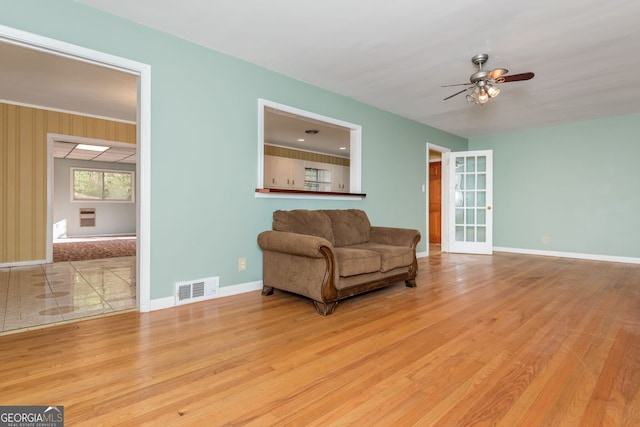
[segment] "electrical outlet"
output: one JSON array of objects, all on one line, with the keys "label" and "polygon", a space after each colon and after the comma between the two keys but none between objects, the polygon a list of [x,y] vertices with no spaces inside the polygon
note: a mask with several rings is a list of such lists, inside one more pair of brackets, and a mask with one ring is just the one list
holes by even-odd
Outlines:
[{"label": "electrical outlet", "polygon": [[549,242],[549,237],[547,236],[543,236],[542,239],[542,243],[544,244],[548,244]]},{"label": "electrical outlet", "polygon": [[238,263],[238,271],[246,271],[247,269],[247,259],[245,258],[239,258]]}]

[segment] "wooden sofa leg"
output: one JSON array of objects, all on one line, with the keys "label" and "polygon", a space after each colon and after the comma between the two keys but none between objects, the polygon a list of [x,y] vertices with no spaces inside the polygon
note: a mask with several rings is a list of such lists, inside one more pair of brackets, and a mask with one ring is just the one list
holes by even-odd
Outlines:
[{"label": "wooden sofa leg", "polygon": [[324,316],[327,316],[333,313],[338,303],[338,301],[333,302],[326,304],[328,303],[323,303],[313,300],[313,303],[315,308],[318,313]]},{"label": "wooden sofa leg", "polygon": [[416,280],[414,279],[408,279],[410,280],[406,280],[405,283],[407,287],[413,288],[417,287]]},{"label": "wooden sofa leg", "polygon": [[263,286],[262,295],[265,296],[272,295],[274,292],[274,288],[269,286]]}]

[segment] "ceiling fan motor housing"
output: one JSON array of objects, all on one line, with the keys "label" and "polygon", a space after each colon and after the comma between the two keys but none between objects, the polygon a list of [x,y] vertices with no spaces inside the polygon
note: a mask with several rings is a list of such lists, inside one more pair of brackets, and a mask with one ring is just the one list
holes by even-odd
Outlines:
[{"label": "ceiling fan motor housing", "polygon": [[474,73],[470,76],[470,82],[475,83],[486,80],[487,77],[489,73],[487,71],[481,70]]},{"label": "ceiling fan motor housing", "polygon": [[470,82],[475,83],[485,80],[490,73],[482,69],[483,64],[487,61],[489,57],[488,54],[478,54],[473,56],[471,60],[474,64],[478,66],[478,71],[474,73],[470,76]]}]

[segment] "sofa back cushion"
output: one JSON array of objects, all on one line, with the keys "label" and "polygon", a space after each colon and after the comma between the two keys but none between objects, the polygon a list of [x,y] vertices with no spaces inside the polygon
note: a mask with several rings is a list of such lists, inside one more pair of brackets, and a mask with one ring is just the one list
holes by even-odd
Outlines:
[{"label": "sofa back cushion", "polygon": [[344,210],[324,210],[330,219],[335,241],[334,246],[339,247],[365,243],[369,241],[370,235],[371,225],[365,212],[357,209],[348,209]]},{"label": "sofa back cushion", "polygon": [[335,245],[334,235],[332,229],[331,221],[329,217],[325,212],[318,210],[292,210],[288,211],[278,210],[273,212],[273,221],[272,226],[273,230],[278,231],[289,232],[307,235],[311,235],[321,237],[327,239],[333,245]]}]

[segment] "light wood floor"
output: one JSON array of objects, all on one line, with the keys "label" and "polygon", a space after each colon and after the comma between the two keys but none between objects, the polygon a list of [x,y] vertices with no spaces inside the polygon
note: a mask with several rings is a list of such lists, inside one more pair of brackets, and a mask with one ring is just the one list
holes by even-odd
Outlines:
[{"label": "light wood floor", "polygon": [[341,302],[331,317],[318,316],[308,300],[280,292],[266,298],[256,292],[144,314],[129,313],[0,337],[0,405],[64,405],[67,425],[220,426],[224,425],[279,426],[463,426],[482,425],[521,426],[640,426],[640,265],[599,262],[499,253],[493,256],[438,254],[419,260],[418,288],[410,289],[401,284]]}]

